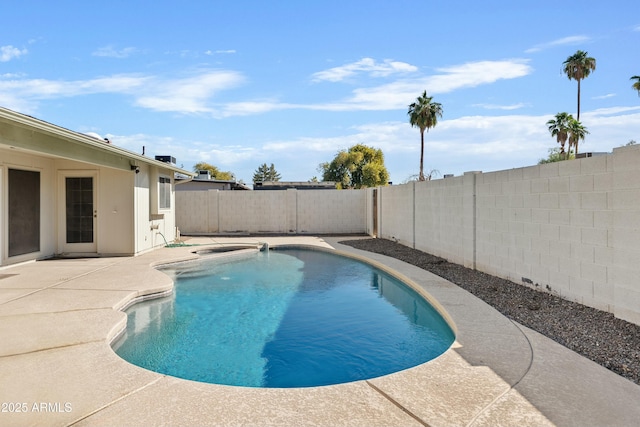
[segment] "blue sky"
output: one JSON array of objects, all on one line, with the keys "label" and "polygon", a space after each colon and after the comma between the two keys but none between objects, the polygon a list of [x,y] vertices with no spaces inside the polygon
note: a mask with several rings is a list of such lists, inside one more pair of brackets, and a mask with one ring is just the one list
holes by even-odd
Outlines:
[{"label": "blue sky", "polygon": [[577,84],[562,73],[562,62],[580,48],[596,59],[598,68],[582,83],[581,121],[590,132],[580,151],[607,152],[632,140],[640,141],[640,100],[629,77],[640,74],[640,24],[636,1],[580,2],[459,1],[445,2],[408,0],[276,1],[125,1],[98,2],[26,0],[2,5],[0,33],[0,105],[79,132],[94,133],[134,152],[174,156],[186,170],[202,160],[235,173],[237,179],[250,183],[254,171],[263,163],[273,163],[285,181],[306,181],[318,175],[318,164],[332,159],[337,152],[360,142],[383,150],[392,181],[399,184],[418,172],[420,134],[408,124],[407,107],[424,90],[443,106],[444,116],[425,136],[425,169],[457,175],[474,170],[486,172],[535,164],[557,145],[544,124],[558,112],[576,113]]}]

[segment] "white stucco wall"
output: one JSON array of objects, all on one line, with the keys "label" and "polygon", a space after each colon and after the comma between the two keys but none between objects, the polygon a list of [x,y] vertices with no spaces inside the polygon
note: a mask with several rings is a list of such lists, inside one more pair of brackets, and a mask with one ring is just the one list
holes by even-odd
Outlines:
[{"label": "white stucco wall", "polygon": [[[134,242],[135,236],[133,219],[134,215],[134,199],[133,194],[134,172],[102,167],[68,160],[55,160],[56,175],[63,175],[79,171],[83,173],[94,173],[96,177],[96,194],[97,228],[96,233],[97,253],[103,255],[129,255],[134,253]],[[64,236],[59,235],[57,253],[64,252],[62,248]],[[64,213],[60,209],[57,214],[60,222],[64,220]],[[65,189],[60,187],[57,190],[60,195]]]},{"label": "white stucco wall", "polygon": [[[56,194],[55,163],[53,159],[35,156],[15,150],[0,149],[0,172],[2,176],[0,182],[0,265],[25,261],[49,256],[55,253],[56,247]],[[8,258],[8,195],[7,190],[9,169],[31,170],[40,172],[40,189],[41,193],[40,202],[40,251]]]},{"label": "white stucco wall", "polygon": [[[55,159],[19,151],[0,148],[0,260],[0,266],[28,260],[44,258],[67,252],[65,245],[64,224],[65,213],[63,203],[65,176],[81,176],[86,175],[95,177],[96,245],[95,252],[100,255],[133,255],[162,245],[175,239],[175,194],[172,193],[171,208],[163,210],[154,209],[157,197],[152,202],[150,194],[159,190],[150,177],[161,174],[172,177],[174,172],[146,165],[142,165],[138,174],[132,171],[98,166],[86,163],[62,159]],[[8,258],[7,175],[10,168],[39,171],[41,188],[40,201],[40,251]]]}]

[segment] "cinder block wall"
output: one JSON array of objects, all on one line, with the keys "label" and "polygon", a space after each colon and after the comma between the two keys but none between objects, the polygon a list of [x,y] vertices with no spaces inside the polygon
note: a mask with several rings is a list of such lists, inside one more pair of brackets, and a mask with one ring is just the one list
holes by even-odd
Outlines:
[{"label": "cinder block wall", "polygon": [[365,190],[290,190],[230,191],[211,190],[207,191],[176,191],[176,223],[182,234],[233,233],[323,234],[352,234],[367,232],[366,203],[367,199]]},{"label": "cinder block wall", "polygon": [[606,310],[612,310],[614,290],[609,278],[610,263],[607,259],[610,245],[608,233],[613,218],[608,199],[612,189],[612,156],[601,156],[478,175],[477,194],[477,269],[529,285],[538,286],[593,307]]},{"label": "cinder block wall", "polygon": [[414,225],[414,213],[416,210],[414,204],[415,198],[414,193],[415,183],[401,185],[384,187],[379,188],[378,202],[380,205],[380,211],[378,231],[379,237],[396,241],[410,247],[414,247],[415,230]]},{"label": "cinder block wall", "polygon": [[614,149],[613,156],[613,177],[610,191],[607,195],[607,200],[612,211],[607,215],[602,214],[594,217],[594,222],[602,226],[608,226],[609,247],[595,253],[598,261],[608,263],[607,277],[613,285],[613,300],[615,307],[614,313],[619,317],[640,324],[640,147],[636,146]]},{"label": "cinder block wall", "polygon": [[640,324],[640,145],[614,149],[614,154],[488,173],[469,172],[459,177],[380,188],[380,237],[391,239],[469,267],[516,282],[554,292],[568,299],[611,312],[623,319]]},{"label": "cinder block wall", "polygon": [[308,234],[319,233],[324,234],[339,233],[365,233],[367,224],[366,217],[366,190],[320,190],[316,191],[310,190],[299,191],[293,190],[292,194],[296,195],[297,211],[297,222],[295,230],[300,234]]}]

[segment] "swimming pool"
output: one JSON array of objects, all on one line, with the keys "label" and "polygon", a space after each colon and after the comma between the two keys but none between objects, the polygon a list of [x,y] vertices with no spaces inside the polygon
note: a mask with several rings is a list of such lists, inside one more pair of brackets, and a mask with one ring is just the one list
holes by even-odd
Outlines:
[{"label": "swimming pool", "polygon": [[181,378],[219,384],[255,387],[304,387],[326,385],[373,378],[415,366],[441,355],[455,339],[451,328],[435,309],[412,289],[391,275],[368,264],[328,252],[295,248],[289,248],[173,265],[162,269],[174,279],[176,286],[173,296],[136,304],[127,310],[128,320],[126,332],[112,347],[122,358],[144,368]]}]

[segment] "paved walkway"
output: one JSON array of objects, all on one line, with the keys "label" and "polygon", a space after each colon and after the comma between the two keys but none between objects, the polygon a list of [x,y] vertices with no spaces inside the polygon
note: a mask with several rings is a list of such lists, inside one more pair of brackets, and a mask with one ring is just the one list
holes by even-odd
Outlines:
[{"label": "paved walkway", "polygon": [[255,245],[302,244],[333,248],[372,260],[382,268],[395,270],[424,295],[432,297],[455,325],[457,339],[451,349],[431,362],[388,376],[341,385],[300,389],[259,389],[206,384],[183,380],[144,370],[117,357],[108,344],[126,326],[126,316],[120,309],[145,295],[169,291],[173,285],[167,276],[151,267],[158,264],[198,257],[192,252],[207,246],[164,248],[136,257],[53,260],[29,263],[0,270],[0,426],[42,425],[47,426],[79,425],[84,426],[230,426],[234,425],[261,426],[527,426],[633,426],[640,420],[640,387],[521,325],[510,321],[480,300],[443,279],[401,261],[339,245],[339,238],[289,237],[248,237],[244,238],[193,238],[189,243],[218,246],[236,243]]}]

